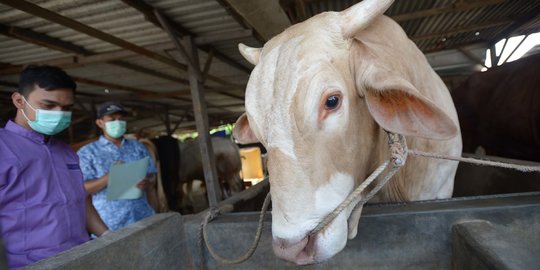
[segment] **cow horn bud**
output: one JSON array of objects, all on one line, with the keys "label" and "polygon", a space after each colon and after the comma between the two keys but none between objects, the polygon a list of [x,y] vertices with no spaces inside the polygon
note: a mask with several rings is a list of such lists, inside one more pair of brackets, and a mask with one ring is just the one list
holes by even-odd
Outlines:
[{"label": "cow horn bud", "polygon": [[344,38],[350,38],[354,36],[357,32],[365,28],[377,17],[383,14],[390,6],[395,0],[363,0],[363,1],[343,11],[342,12],[342,17],[341,28],[342,34]]},{"label": "cow horn bud", "polygon": [[259,61],[260,54],[261,52],[261,48],[257,48],[249,47],[243,44],[244,43],[239,43],[238,47],[241,54],[247,61],[256,66]]}]

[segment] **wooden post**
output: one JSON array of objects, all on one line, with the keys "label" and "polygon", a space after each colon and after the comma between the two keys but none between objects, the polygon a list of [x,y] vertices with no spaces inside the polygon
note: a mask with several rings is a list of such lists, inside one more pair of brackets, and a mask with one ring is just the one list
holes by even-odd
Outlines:
[{"label": "wooden post", "polygon": [[[210,207],[216,206],[221,199],[221,191],[215,163],[215,157],[213,153],[213,149],[209,132],[208,119],[207,111],[202,83],[198,79],[197,73],[193,71],[189,68],[189,78],[193,103],[193,107],[197,130],[199,135],[199,142],[205,178],[207,193]],[[191,58],[194,67],[199,67],[198,54],[196,47],[191,36],[184,37],[186,50],[191,53]]]},{"label": "wooden post", "polygon": [[169,113],[169,109],[167,108],[165,111],[165,115],[164,122],[166,130],[167,135],[170,136],[172,135],[170,119]]},{"label": "wooden post", "polygon": [[196,45],[192,37],[188,35],[183,38],[184,46],[180,43],[172,28],[169,24],[167,19],[157,10],[153,11],[165,31],[167,33],[177,49],[184,53],[181,54],[187,64],[190,87],[193,105],[195,120],[198,134],[201,156],[205,179],[207,194],[210,207],[215,207],[221,199],[221,190],[217,173],[209,129],[207,109],[203,87],[203,77],[200,68],[198,52]]},{"label": "wooden post", "polygon": [[490,48],[491,68],[497,67],[498,59],[497,55],[496,54],[496,47],[494,43]]}]

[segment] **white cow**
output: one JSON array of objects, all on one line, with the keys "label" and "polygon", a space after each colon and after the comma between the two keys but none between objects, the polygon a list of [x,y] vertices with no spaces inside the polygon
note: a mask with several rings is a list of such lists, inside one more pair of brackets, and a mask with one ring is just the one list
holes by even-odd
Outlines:
[{"label": "white cow", "polygon": [[[383,14],[393,1],[366,0],[342,12],[325,12],[289,28],[266,43],[261,50],[240,45],[241,54],[255,66],[248,83],[246,93],[246,114],[240,117],[234,131],[235,138],[243,143],[259,141],[268,149],[268,166],[271,184],[273,248],[277,256],[299,264],[316,263],[327,259],[343,249],[348,238],[355,237],[361,209],[352,213],[353,207],[346,209],[324,230],[313,236],[308,236],[309,232],[379,165],[389,157],[386,130],[405,135],[410,148],[460,156],[462,147],[457,116],[452,100],[445,85],[432,69],[419,49],[408,38],[398,24]],[[413,157],[409,157],[406,164],[372,201],[406,201],[451,197],[457,163]]]}]

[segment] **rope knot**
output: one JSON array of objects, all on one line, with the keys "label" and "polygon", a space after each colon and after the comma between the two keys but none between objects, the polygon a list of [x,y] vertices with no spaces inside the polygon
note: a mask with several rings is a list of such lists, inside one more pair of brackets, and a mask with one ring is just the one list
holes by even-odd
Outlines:
[{"label": "rope knot", "polygon": [[220,215],[220,211],[219,207],[214,206],[214,207],[209,208],[207,211],[205,219],[207,223],[208,222],[214,219],[218,216]]},{"label": "rope knot", "polygon": [[394,168],[401,167],[405,165],[407,157],[408,151],[404,135],[387,132],[388,136],[388,142],[390,150],[391,156],[391,161]]}]

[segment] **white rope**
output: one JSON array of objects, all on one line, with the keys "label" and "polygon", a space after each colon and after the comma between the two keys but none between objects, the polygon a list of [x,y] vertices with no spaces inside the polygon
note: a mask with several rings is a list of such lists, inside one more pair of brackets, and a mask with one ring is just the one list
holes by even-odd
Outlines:
[{"label": "white rope", "polygon": [[339,205],[318,224],[308,235],[314,235],[331,223],[345,208],[352,204],[356,204],[360,197],[365,188],[375,180],[388,166],[390,160],[387,160],[374,171],[364,182],[351,193],[347,197],[343,202]]},{"label": "white rope", "polygon": [[495,161],[472,158],[461,157],[438,154],[420,151],[418,150],[412,149],[408,151],[408,153],[415,156],[427,157],[432,158],[450,160],[469,163],[477,165],[490,166],[512,169],[524,172],[540,172],[540,166],[534,166],[514,164]]},{"label": "white rope", "polygon": [[263,221],[270,202],[270,191],[266,196],[261,211],[255,237],[249,249],[241,256],[235,259],[228,259],[221,256],[214,250],[210,243],[208,239],[207,226],[210,221],[220,214],[219,209],[208,210],[202,223],[200,229],[199,235],[202,234],[202,238],[207,247],[209,252],[214,259],[219,262],[223,264],[238,264],[243,262],[249,259],[255,251],[258,245],[262,232],[264,222]]},{"label": "white rope", "polygon": [[[354,191],[348,195],[346,199],[336,207],[333,211],[323,218],[323,220],[307,235],[314,235],[316,234],[328,226],[343,210],[352,205],[356,208],[364,204],[375,195],[406,162],[407,154],[407,148],[404,136],[388,132],[389,137],[388,142],[390,150],[391,159],[384,162],[358,187]],[[365,198],[361,198],[362,194],[361,193],[388,167],[391,165],[391,169],[379,183],[375,186]]]}]

